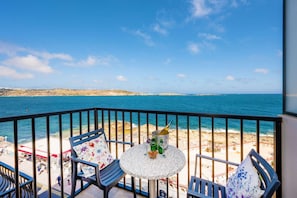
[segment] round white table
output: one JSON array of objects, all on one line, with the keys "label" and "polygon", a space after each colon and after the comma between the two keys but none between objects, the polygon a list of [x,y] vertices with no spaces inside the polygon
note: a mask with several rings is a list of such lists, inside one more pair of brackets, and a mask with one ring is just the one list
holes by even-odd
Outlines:
[{"label": "round white table", "polygon": [[149,198],[157,198],[157,193],[155,187],[156,180],[163,178],[167,178],[181,171],[184,166],[186,161],[184,153],[176,147],[169,145],[168,147],[162,155],[160,154],[157,155],[156,159],[150,159],[147,153],[147,145],[141,144],[133,147],[123,153],[120,159],[120,165],[124,172],[132,176],[140,178],[149,180]]}]

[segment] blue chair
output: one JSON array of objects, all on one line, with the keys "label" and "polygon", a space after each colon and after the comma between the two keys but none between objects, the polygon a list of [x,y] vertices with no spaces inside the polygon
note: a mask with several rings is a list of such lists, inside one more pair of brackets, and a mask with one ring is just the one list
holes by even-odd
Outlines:
[{"label": "blue chair", "polygon": [[[1,198],[16,197],[16,193],[15,174],[15,169],[7,164],[0,162],[0,196]],[[30,176],[20,171],[19,175],[20,195],[20,197],[25,198],[29,198],[34,197],[33,192],[33,185],[32,187],[33,180]]]},{"label": "blue chair", "polygon": [[[197,158],[203,158],[215,161],[233,165],[238,165],[238,164],[206,156],[202,155],[196,154],[195,165],[195,175],[191,177],[187,193],[188,198],[192,197],[205,198],[220,198],[218,197],[225,198],[226,196],[226,191],[225,186],[215,183],[211,181],[200,178],[196,176],[197,162]],[[264,191],[263,198],[270,198],[278,188],[280,186],[280,182],[276,173],[267,161],[262,157],[253,149],[248,154],[251,158],[252,163],[258,173],[261,183],[260,188]]]},{"label": "blue chair", "polygon": [[[102,135],[103,135],[106,142],[126,144],[133,146],[133,143],[127,142],[107,140],[103,128],[98,130],[92,131],[87,133],[72,137],[69,138],[71,147],[72,174],[72,180],[71,197],[73,197],[81,191],[86,188],[81,189],[79,192],[75,192],[76,188],[76,184],[77,180],[81,180],[91,184],[95,185],[104,191],[104,198],[108,198],[108,194],[112,187],[117,186],[118,182],[126,175],[120,167],[118,158],[116,159],[110,164],[101,170],[99,168],[98,164],[83,160],[78,157],[73,147],[74,147],[83,143],[97,138]],[[78,171],[78,165],[79,163],[94,167],[95,171],[94,175],[87,177],[85,177],[82,171]],[[134,193],[134,197],[136,197],[134,183],[134,179],[132,176],[132,189]]]}]

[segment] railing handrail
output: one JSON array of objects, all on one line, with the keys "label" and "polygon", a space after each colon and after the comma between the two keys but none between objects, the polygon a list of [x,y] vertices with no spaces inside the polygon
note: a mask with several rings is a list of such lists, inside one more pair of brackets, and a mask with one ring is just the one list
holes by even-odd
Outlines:
[{"label": "railing handrail", "polygon": [[33,114],[28,115],[16,116],[6,117],[0,118],[0,122],[5,122],[9,121],[26,119],[42,117],[58,115],[80,112],[85,111],[99,110],[116,111],[132,112],[145,113],[155,113],[160,114],[177,115],[197,116],[204,117],[210,117],[221,118],[236,119],[255,120],[270,121],[274,121],[281,122],[282,120],[283,119],[279,116],[253,116],[249,115],[227,114],[206,113],[184,112],[173,111],[157,110],[150,110],[132,109],[110,108],[95,107],[93,108],[88,108],[71,110],[52,112]]},{"label": "railing handrail", "polygon": [[0,122],[4,122],[18,120],[28,119],[35,118],[50,116],[61,115],[71,113],[73,113],[85,111],[89,111],[96,110],[96,108],[84,108],[86,109],[81,109],[69,110],[63,111],[51,112],[41,113],[25,115],[18,116],[4,117],[0,118]]},{"label": "railing handrail", "polygon": [[94,109],[101,110],[120,111],[130,112],[149,113],[166,114],[170,115],[170,114],[174,115],[178,114],[179,115],[198,116],[203,117],[209,117],[224,118],[237,119],[254,120],[273,121],[282,121],[282,118],[278,116],[252,116],[248,115],[228,114],[223,114],[209,113],[205,113],[185,112],[174,111],[156,110],[147,110],[131,109],[111,108],[96,108]]}]

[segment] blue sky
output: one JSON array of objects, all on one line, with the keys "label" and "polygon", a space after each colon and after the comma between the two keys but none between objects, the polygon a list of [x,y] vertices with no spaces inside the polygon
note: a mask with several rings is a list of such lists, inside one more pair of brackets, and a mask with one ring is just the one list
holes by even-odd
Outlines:
[{"label": "blue sky", "polygon": [[60,88],[83,89],[119,89],[149,93],[170,92],[200,94],[207,93],[281,93],[282,89],[282,0],[125,0],[92,0],[26,1],[5,0],[0,2],[0,87],[9,88]]}]

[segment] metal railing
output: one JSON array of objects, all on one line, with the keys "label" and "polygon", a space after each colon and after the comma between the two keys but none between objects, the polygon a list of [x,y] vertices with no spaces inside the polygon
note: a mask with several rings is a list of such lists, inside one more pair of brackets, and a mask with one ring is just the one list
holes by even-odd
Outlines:
[{"label": "metal railing", "polygon": [[[69,195],[70,190],[70,167],[67,143],[69,137],[99,128],[104,128],[108,138],[141,144],[145,139],[150,138],[153,131],[163,128],[171,120],[173,121],[170,130],[170,143],[183,151],[186,157],[186,166],[180,173],[172,177],[158,181],[157,190],[161,189],[166,192],[168,196],[177,197],[184,197],[190,177],[194,172],[194,157],[196,153],[239,163],[249,151],[253,148],[268,160],[274,167],[281,180],[281,117],[246,116],[196,113],[141,110],[105,108],[90,108],[77,110],[30,115],[16,117],[0,118],[0,136],[6,136],[4,145],[1,141],[3,149],[0,160],[9,162],[15,168],[16,172],[22,171],[32,176],[34,180],[33,187],[35,197],[43,193],[49,198],[54,194],[63,197]],[[201,163],[199,168],[200,176],[215,180],[226,180],[231,170],[229,166],[220,167],[213,162],[211,164]],[[147,180],[137,179],[136,184],[138,193],[146,196],[148,191]],[[113,155],[118,158],[128,147],[116,145],[110,148]],[[131,191],[130,177],[126,176],[120,186]],[[40,165],[45,168],[40,173]],[[40,149],[40,140],[42,145],[45,149]],[[59,186],[57,177],[62,181]],[[18,196],[20,192],[18,187],[16,194]],[[281,189],[276,194],[280,197]],[[17,173],[15,181],[18,182]]]}]

